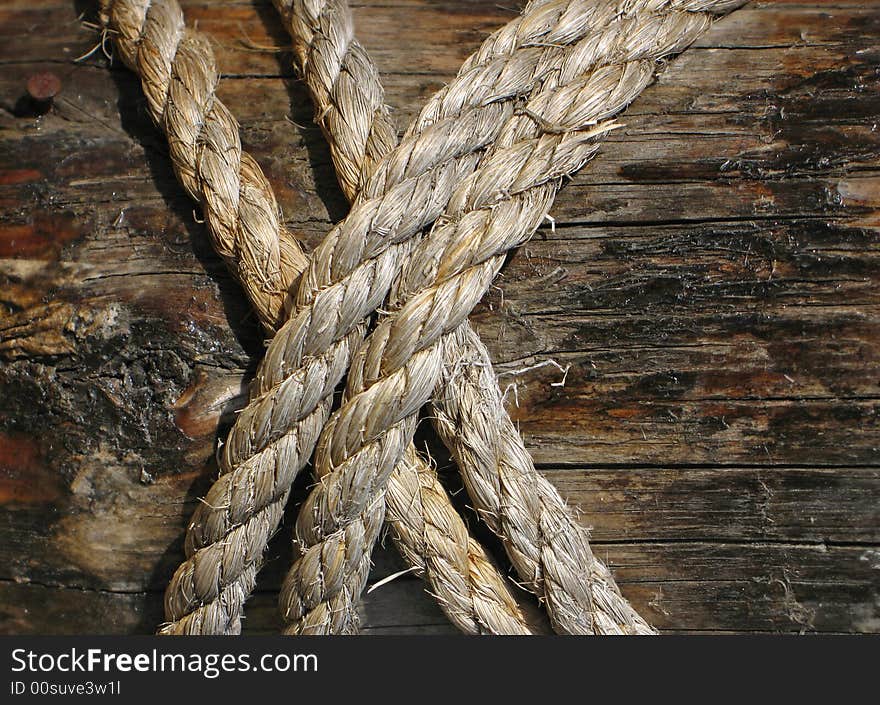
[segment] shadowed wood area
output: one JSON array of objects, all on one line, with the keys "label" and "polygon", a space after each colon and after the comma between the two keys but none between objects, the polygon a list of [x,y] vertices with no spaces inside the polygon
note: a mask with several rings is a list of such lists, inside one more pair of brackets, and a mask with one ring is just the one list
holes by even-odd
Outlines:
[{"label": "shadowed wood area", "polygon": [[[495,359],[507,400],[538,465],[592,528],[594,551],[611,565],[624,593],[650,622],[665,632],[880,632],[880,130],[880,2],[757,2],[719,22],[630,107],[593,162],[562,190],[545,228],[510,257],[496,287],[471,317]],[[94,20],[96,2],[5,0],[0,12],[0,633],[149,633],[162,619],[162,591],[181,557],[184,525],[217,472],[213,457],[264,348],[242,293],[212,251],[198,212],[174,179],[163,137],[151,126],[136,77],[98,52],[74,64],[98,39],[77,17]],[[288,224],[312,247],[347,210],[304,86],[295,78],[289,53],[265,50],[288,42],[268,0],[183,2],[188,22],[210,35],[224,77],[218,92],[241,123],[243,145],[266,170]],[[377,61],[400,129],[490,32],[516,14],[492,0],[390,0],[354,4],[358,36]],[[404,575],[364,597],[364,633],[445,633],[453,631],[417,579]],[[245,632],[277,632],[276,591],[287,564],[293,511],[289,511],[246,612]],[[47,110],[26,97],[27,78],[46,70],[61,78],[61,92]],[[376,551],[372,583],[404,567],[389,543]],[[451,490],[458,488],[453,470],[424,422],[418,444],[428,443]],[[310,481],[304,472],[295,495],[302,499]]]}]

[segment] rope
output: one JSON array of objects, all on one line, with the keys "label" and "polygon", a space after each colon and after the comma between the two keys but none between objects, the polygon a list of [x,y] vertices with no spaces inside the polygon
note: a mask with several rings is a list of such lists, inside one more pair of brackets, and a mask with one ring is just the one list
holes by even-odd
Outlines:
[{"label": "rope", "polygon": [[[297,310],[270,345],[252,389],[252,402],[239,416],[220,457],[222,474],[197,510],[187,536],[188,559],[176,572],[168,592],[179,596],[175,612],[184,615],[213,601],[227,586],[244,577],[259,560],[267,540],[277,526],[291,483],[312,451],[323,422],[316,412],[342,377],[355,344],[357,322],[380,304],[389,288],[406,241],[440,214],[454,186],[473,170],[479,151],[489,144],[506,116],[512,115],[512,99],[473,110],[469,117],[445,120],[408,139],[383,159],[365,184],[347,219],[330,233],[313,254],[312,266],[302,274]],[[323,282],[340,278],[333,270],[349,273],[364,258],[350,287],[324,287]],[[520,90],[510,95],[525,94],[533,84],[528,67],[534,56],[522,62],[526,72],[519,75]],[[333,322],[345,327],[349,332],[336,337]],[[393,239],[384,234],[397,229]]]},{"label": "rope", "polygon": [[307,260],[296,240],[278,221],[278,208],[268,183],[254,159],[241,149],[238,124],[224,104],[214,95],[219,78],[212,51],[205,37],[185,28],[182,11],[176,2],[141,0],[100,0],[103,26],[112,27],[115,47],[124,64],[140,75],[150,118],[166,135],[176,176],[189,195],[201,205],[213,245],[248,294],[254,309],[272,330],[280,323],[287,294],[293,282],[291,275],[302,270]]},{"label": "rope", "polygon": [[[401,500],[392,506],[388,518],[395,531],[395,540],[417,574],[424,575],[432,592],[455,624],[466,633],[518,634],[529,633],[518,607],[506,588],[504,581],[479,544],[470,537],[431,469],[411,447],[406,458],[389,483],[393,496]],[[162,629],[166,633],[209,633],[239,631],[240,606],[252,589],[257,567],[256,563],[247,573],[246,581],[228,586],[204,609],[185,614],[175,614],[175,590],[169,591],[169,623]],[[160,18],[183,18],[176,0],[154,2],[142,19],[137,13],[144,5],[129,7],[121,0],[112,4],[112,14],[138,18],[143,27],[154,21],[154,12]],[[190,32],[185,47],[189,61],[194,60],[213,76],[212,87],[216,85],[213,56],[209,45],[196,32]],[[240,237],[246,247],[268,217],[254,217],[254,210],[243,209],[238,218]],[[271,334],[276,321],[283,317],[281,297],[274,297],[257,311],[265,328]],[[185,88],[194,74],[178,62],[182,52],[179,46],[168,67]],[[275,204],[274,195],[254,162],[246,164],[259,176],[264,204]],[[292,282],[300,273],[305,257],[301,255],[281,275]],[[241,281],[253,301],[260,296],[253,277]],[[374,70],[373,84],[359,83],[365,90],[372,88],[381,101],[381,88]],[[376,110],[375,116],[385,116],[388,133],[394,135],[386,111]],[[238,140],[237,123],[227,122],[230,135]],[[151,52],[150,44],[141,39],[139,52]],[[165,98],[170,108],[182,114],[170,95]],[[122,36],[118,24],[110,24],[111,28]],[[191,125],[189,130],[196,135],[199,125]],[[279,230],[275,238],[287,236],[285,231]],[[245,183],[255,183],[258,177],[252,176]],[[103,10],[109,11],[111,3],[105,3]],[[144,37],[157,36],[145,30]],[[185,579],[174,584],[185,587]],[[271,242],[267,229],[264,241]],[[267,211],[273,217],[275,208]],[[121,43],[120,49],[131,48]],[[147,94],[158,95],[155,89]]]},{"label": "rope", "polygon": [[397,143],[397,132],[384,101],[384,92],[375,66],[364,48],[355,38],[352,16],[347,4],[340,0],[272,0],[293,40],[294,51],[302,77],[310,90],[315,107],[315,121],[322,129],[330,147],[338,181],[349,201],[354,200],[376,165]]},{"label": "rope", "polygon": [[[394,255],[403,255],[406,240],[438,216],[453,188],[475,166],[480,153],[497,135],[497,127],[513,116],[513,99],[526,94],[553,70],[553,59],[559,59],[560,46],[549,46],[548,30],[542,47],[532,46],[533,39],[518,43],[509,58],[510,71],[477,88],[494,87],[495,101],[459,112],[454,122],[447,117],[435,121],[380,163],[376,173],[364,183],[363,192],[348,219],[329,236],[316,254],[301,284],[293,323],[285,326],[270,349],[255,391],[255,400],[238,421],[226,447],[224,469],[238,473],[216,497],[228,496],[232,502],[204,510],[204,522],[195,522],[188,543],[195,551],[190,562],[194,589],[201,588],[212,599],[225,594],[237,581],[246,584],[247,571],[258,562],[267,528],[277,525],[277,505],[282,507],[290,483],[310,450],[321,424],[316,412],[343,372],[353,343],[349,338],[366,312],[380,303],[394,274]],[[572,43],[579,38],[577,3],[545,3],[531,5],[544,13],[552,5],[566,8],[551,26],[559,26],[559,17],[565,17]],[[375,521],[365,526],[361,539],[348,542],[354,557],[378,529]],[[533,37],[540,22],[520,22],[521,36]],[[335,572],[322,561],[320,582],[332,583]],[[363,239],[341,236],[350,233],[363,233]],[[528,121],[538,114],[529,106]],[[559,129],[548,122],[542,128]],[[286,433],[295,421],[295,433]],[[333,284],[347,278],[344,286]],[[366,264],[357,265],[363,255]]]},{"label": "rope", "polygon": [[[310,420],[316,405],[338,382],[350,353],[346,335],[341,335],[380,303],[393,277],[401,244],[438,216],[454,186],[476,164],[475,154],[490,143],[500,127],[513,113],[513,97],[526,94],[538,83],[537,74],[552,71],[539,62],[543,54],[558,54],[559,46],[527,47],[510,58],[520,69],[499,75],[497,100],[436,123],[408,139],[381,162],[366,184],[348,218],[331,232],[315,253],[302,279],[293,317],[279,332],[268,351],[254,388],[253,401],[239,418],[224,449],[224,466],[228,471],[213,488],[201,515],[193,546],[204,545],[209,568],[231,554],[229,561],[244,566],[257,559],[262,544],[252,539],[251,526],[259,526],[282,498],[315,442],[315,425]],[[325,557],[320,565],[331,567],[313,578],[316,593],[323,589],[319,584],[339,582],[346,554]],[[223,501],[234,487],[250,489],[239,493],[237,502]],[[219,577],[218,590],[237,577],[231,572]],[[575,29],[583,24],[573,21],[572,42],[580,38]],[[356,536],[348,544],[357,556]],[[190,561],[201,560],[197,552]]]},{"label": "rope", "polygon": [[[385,315],[356,358],[348,378],[347,399],[323,430],[314,462],[322,479],[304,504],[296,526],[302,555],[288,574],[280,595],[289,633],[352,633],[358,624],[354,605],[362,588],[387,477],[414,432],[417,410],[427,401],[442,371],[442,336],[453,332],[483,295],[503,261],[503,253],[530,237],[553,202],[560,178],[579,168],[596,151],[592,139],[610,128],[604,125],[583,134],[583,126],[595,124],[621,110],[649,83],[656,58],[686,46],[709,25],[709,16],[692,14],[673,17],[668,35],[644,34],[622,62],[598,68],[586,58],[596,55],[580,46],[561,62],[557,78],[546,82],[505,126],[477,173],[458,188],[430,236],[416,247],[397,297],[407,299],[398,311]],[[559,533],[574,526],[574,522],[551,524],[554,514],[540,516],[544,574],[535,586],[545,593],[556,630],[567,633],[650,632],[649,627],[621,600],[627,611],[615,609],[606,597],[617,595],[606,587],[595,591],[610,619],[599,620],[589,581],[579,581],[584,566],[594,568],[584,539],[573,550]],[[550,565],[554,552],[567,559],[560,565]],[[648,26],[666,28],[663,21]]]},{"label": "rope", "polygon": [[[425,577],[431,591],[448,617],[462,632],[473,634],[527,634],[531,632],[503,579],[480,544],[471,537],[433,470],[410,445],[388,480],[387,517],[397,547],[417,573]],[[273,0],[292,39],[300,71],[310,89],[315,107],[315,117],[327,137],[340,185],[350,200],[356,197],[375,164],[397,144],[396,132],[384,101],[384,93],[374,64],[360,43],[355,39],[352,19],[347,3],[337,0]]]}]

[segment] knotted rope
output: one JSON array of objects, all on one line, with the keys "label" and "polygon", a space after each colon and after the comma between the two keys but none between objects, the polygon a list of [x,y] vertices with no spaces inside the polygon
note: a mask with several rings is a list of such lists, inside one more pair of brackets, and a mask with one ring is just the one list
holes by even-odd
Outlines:
[{"label": "knotted rope", "polygon": [[[430,589],[454,623],[467,633],[528,634],[528,628],[504,581],[479,544],[471,538],[432,470],[411,447],[389,482],[389,491],[398,501],[391,503],[388,519],[394,528],[398,547],[418,573],[425,575]],[[253,585],[256,566],[248,574],[245,590],[225,590],[214,607],[199,611],[187,619],[166,626],[165,630],[192,633],[210,633],[239,630],[238,620],[229,621],[230,606],[243,602]],[[173,53],[168,68],[184,88],[194,75],[177,62],[179,55],[209,68],[203,74],[213,76],[210,91],[214,89],[217,79],[211,47],[195,32],[187,31],[187,54]],[[259,228],[271,218],[243,209],[238,218],[240,238],[246,248],[253,233],[262,233],[264,241],[272,243],[267,228]],[[126,7],[127,0],[104,3],[105,22],[117,33],[121,17],[139,17],[137,8]],[[140,21],[147,28],[155,12],[161,20],[168,17],[184,20],[176,0],[156,0]],[[356,88],[364,93],[371,91],[378,98],[377,121],[385,121],[387,133],[394,134],[382,102],[382,91],[374,70],[372,83],[363,81],[363,70]],[[269,333],[283,315],[281,297],[276,297],[256,310]],[[292,282],[299,274],[306,257],[302,255],[291,261],[282,260],[282,275]],[[348,158],[347,164],[357,163],[357,140],[346,139],[336,153]],[[256,300],[261,294],[254,277],[241,280],[251,299]],[[264,198],[259,203],[275,204],[274,195],[257,167]],[[178,126],[184,115],[169,92],[167,112],[176,111]],[[226,121],[228,135],[225,144],[238,139],[237,123]],[[138,52],[151,52],[149,39],[139,41]],[[280,228],[275,237],[287,237],[289,242],[298,247],[296,241]],[[159,92],[149,80],[154,74],[141,74],[156,96]],[[207,135],[207,150],[223,149]],[[198,141],[199,124],[189,126]],[[121,48],[130,48],[123,39],[116,39]],[[370,101],[356,100],[358,106],[370,105]],[[130,65],[136,72],[141,64],[134,62]],[[144,31],[147,38],[156,34]]]}]

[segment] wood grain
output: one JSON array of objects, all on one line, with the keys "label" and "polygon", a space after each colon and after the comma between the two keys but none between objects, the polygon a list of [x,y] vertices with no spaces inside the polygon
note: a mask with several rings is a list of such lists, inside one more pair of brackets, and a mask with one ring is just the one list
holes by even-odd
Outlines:
[{"label": "wood grain", "polygon": [[[511,409],[538,464],[592,528],[596,552],[611,563],[625,593],[656,626],[671,632],[880,632],[880,375],[880,176],[880,47],[880,2],[755,2],[720,22],[693,48],[674,61],[624,116],[625,128],[609,137],[599,157],[561,192],[545,228],[509,259],[502,277],[472,318],[491,350]],[[97,40],[76,18],[95,14],[90,2],[10,0],[0,11],[0,633],[149,633],[161,618],[161,591],[181,555],[181,530],[216,470],[212,459],[263,349],[243,296],[212,252],[198,214],[173,178],[166,147],[151,126],[135,78],[99,54],[74,64]],[[185,1],[188,22],[211,35],[224,76],[219,92],[241,122],[243,142],[267,172],[289,225],[311,246],[347,211],[304,88],[293,76],[289,54],[252,49],[288,44],[268,2]],[[401,128],[490,31],[512,17],[514,11],[484,0],[397,0],[354,4],[358,35],[377,60]],[[366,596],[363,608],[366,633],[438,633],[452,630],[416,579],[402,577]],[[276,631],[275,593],[287,559],[291,515],[274,541],[245,625],[248,632]],[[50,69],[64,82],[50,112],[37,117],[24,95],[28,76]],[[393,550],[377,551],[372,581],[401,569]],[[455,476],[424,423],[419,439],[431,445],[452,489]]]}]

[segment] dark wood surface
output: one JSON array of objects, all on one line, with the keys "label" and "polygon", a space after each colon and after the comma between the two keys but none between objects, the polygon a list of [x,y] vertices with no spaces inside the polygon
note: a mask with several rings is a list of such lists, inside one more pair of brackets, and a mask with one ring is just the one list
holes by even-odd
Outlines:
[{"label": "dark wood surface", "polygon": [[[552,212],[555,222],[512,256],[496,288],[472,317],[495,358],[511,407],[537,463],[592,527],[595,551],[611,564],[624,592],[651,622],[668,632],[880,632],[880,368],[880,177],[880,2],[757,2],[720,22],[693,48],[672,62],[629,111],[596,160],[563,190]],[[91,2],[5,0],[0,9],[0,633],[147,633],[161,620],[162,589],[180,558],[182,528],[216,471],[212,456],[262,350],[261,338],[241,293],[213,254],[197,213],[173,178],[164,141],[149,122],[137,82],[124,68],[97,55],[74,64],[97,40],[77,17],[95,18]],[[224,77],[219,91],[241,123],[243,142],[267,171],[289,224],[312,246],[346,210],[305,90],[293,77],[289,54],[250,50],[242,42],[282,46],[286,41],[269,2],[184,2],[187,19],[212,36]],[[401,127],[488,33],[515,14],[492,0],[393,0],[355,5],[358,35],[376,58]],[[418,580],[404,576],[364,598],[365,633],[451,632]],[[290,511],[247,612],[248,632],[276,631],[275,593],[288,556]],[[50,69],[62,79],[62,91],[47,114],[37,117],[24,95],[28,76]],[[401,569],[391,547],[376,551],[373,582]],[[455,475],[425,431],[453,490]]]}]

